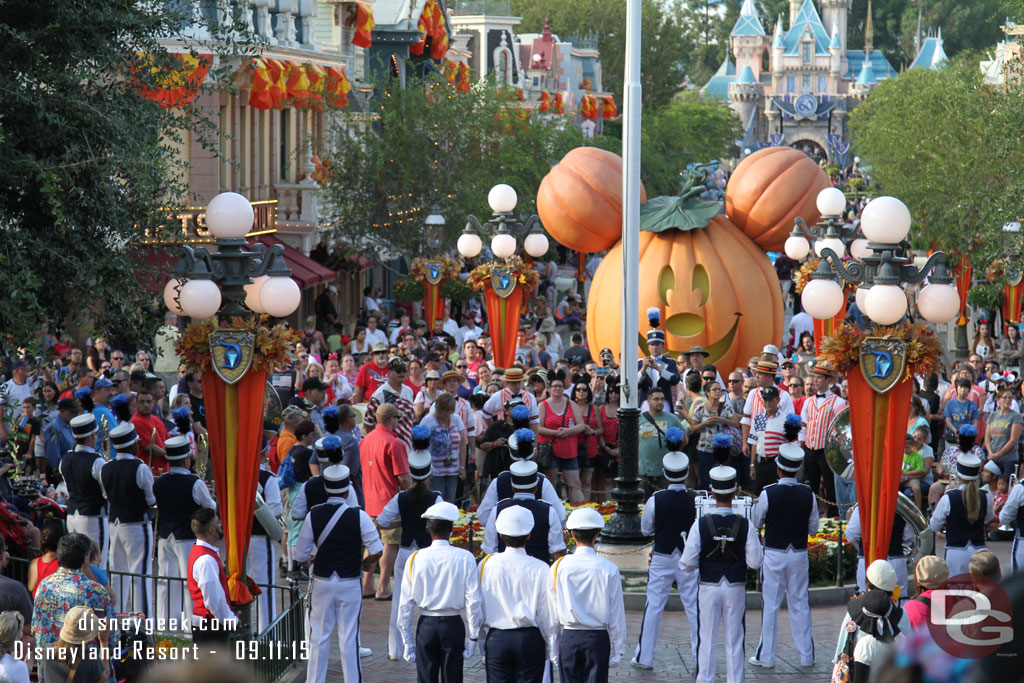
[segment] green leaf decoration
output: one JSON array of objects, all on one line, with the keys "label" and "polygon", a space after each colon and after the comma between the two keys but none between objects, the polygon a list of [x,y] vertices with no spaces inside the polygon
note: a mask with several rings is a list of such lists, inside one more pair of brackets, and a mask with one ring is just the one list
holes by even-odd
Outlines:
[{"label": "green leaf decoration", "polygon": [[662,196],[652,199],[640,206],[640,230],[658,233],[670,229],[676,229],[684,231],[706,227],[711,219],[721,211],[722,204],[716,201],[696,200],[679,197]]}]

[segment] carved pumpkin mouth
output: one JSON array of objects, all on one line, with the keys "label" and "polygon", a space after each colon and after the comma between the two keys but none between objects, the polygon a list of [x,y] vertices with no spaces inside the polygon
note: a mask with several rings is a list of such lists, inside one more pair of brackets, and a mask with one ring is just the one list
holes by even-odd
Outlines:
[{"label": "carved pumpkin mouth", "polygon": [[[728,332],[720,338],[704,348],[710,355],[706,359],[706,363],[713,364],[719,361],[726,353],[732,345],[738,328],[738,324],[742,313],[735,312],[736,319]],[[689,349],[668,347],[668,350],[675,354],[684,353]]]}]

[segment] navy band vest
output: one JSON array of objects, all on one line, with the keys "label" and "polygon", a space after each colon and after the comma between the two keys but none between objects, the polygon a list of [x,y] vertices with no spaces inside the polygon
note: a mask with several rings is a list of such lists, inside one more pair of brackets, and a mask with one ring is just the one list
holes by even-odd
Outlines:
[{"label": "navy band vest", "polygon": [[[499,501],[512,498],[517,491],[512,485],[512,476],[510,471],[504,471],[498,475],[495,481],[497,498]],[[543,475],[537,472],[537,484],[542,486]],[[520,492],[527,492],[524,490],[517,490]],[[535,496],[539,495],[539,492]]]},{"label": "navy band vest", "polygon": [[[513,505],[523,507],[530,511],[534,519],[534,525],[531,531],[525,547],[526,554],[550,564],[551,560],[551,555],[548,543],[548,536],[550,528],[550,505],[546,501],[534,499],[513,499],[500,501],[495,509],[496,513],[495,518],[505,509]],[[498,539],[499,551],[505,551],[505,545],[499,534]]]},{"label": "navy band vest", "polygon": [[670,555],[676,550],[683,551],[685,542],[681,534],[689,531],[696,517],[695,497],[694,493],[688,490],[676,490],[668,489],[654,494],[655,515],[654,526],[654,552],[659,554]]},{"label": "navy band vest", "polygon": [[[339,578],[357,578],[361,576],[362,544],[359,509],[349,507],[342,515],[323,543],[317,547],[311,574],[317,577],[327,579],[336,573]],[[309,513],[314,542],[319,539],[324,529],[337,510],[339,503],[326,503],[312,508]]]},{"label": "navy band vest", "polygon": [[137,523],[149,520],[149,506],[145,498],[145,493],[137,484],[138,467],[145,467],[144,463],[136,458],[130,459],[118,459],[105,463],[101,471],[101,478],[109,499],[109,517],[111,522],[128,523]]},{"label": "navy band vest", "polygon": [[[698,526],[701,544],[701,548],[698,564],[700,582],[716,584],[724,577],[730,585],[745,585],[747,569],[745,556],[748,521],[742,517],[734,540],[725,544],[725,553],[730,559],[723,558],[719,552],[720,543],[714,540],[702,518]],[[737,514],[710,514],[716,529],[731,531],[736,522]]]},{"label": "navy band vest", "polygon": [[419,549],[425,548],[431,544],[432,539],[426,528],[426,520],[421,517],[422,513],[441,498],[439,493],[433,491],[429,492],[419,509],[414,508],[409,501],[408,491],[403,491],[398,494],[397,502],[401,521],[401,539],[400,544],[402,548],[411,548],[414,541]]},{"label": "navy band vest", "polygon": [[962,497],[963,489],[957,489],[948,492],[950,508],[946,521],[946,547],[961,548],[969,544],[976,547],[985,546],[985,539],[984,528],[987,509],[987,495],[985,491],[979,491],[980,504],[978,518],[973,522],[968,522],[966,508]]},{"label": "navy band vest", "polygon": [[193,490],[198,479],[196,475],[177,472],[169,472],[160,476],[154,483],[154,493],[157,503],[157,534],[159,538],[165,539],[172,535],[177,540],[194,540],[195,536],[191,529],[191,515],[202,506],[194,501]]},{"label": "navy band vest", "polygon": [[80,451],[69,451],[63,457],[61,465],[68,491],[68,498],[67,515],[77,513],[83,516],[100,516],[106,513],[106,501],[101,484],[91,475],[94,461],[102,456],[94,452]]},{"label": "navy band vest", "polygon": [[[902,557],[904,554],[902,542],[903,534],[905,529],[906,521],[902,516],[897,513],[894,518],[890,540],[887,555],[889,557]],[[858,558],[864,558],[863,541],[857,542]]]},{"label": "navy band vest", "polygon": [[802,485],[790,485],[772,484],[765,488],[768,503],[765,519],[764,547],[779,550],[786,550],[791,547],[797,550],[807,550],[807,530],[813,503],[813,493],[809,487]]},{"label": "navy band vest", "polygon": [[303,491],[306,497],[306,507],[307,511],[318,505],[327,502],[328,496],[323,478],[319,475],[309,478],[303,486]]},{"label": "navy band vest", "polygon": [[[262,469],[259,470],[259,491],[264,497],[264,502],[266,498],[265,487],[268,480],[273,476],[274,476],[272,472]],[[254,514],[252,526],[252,536],[266,536],[267,532]]]}]

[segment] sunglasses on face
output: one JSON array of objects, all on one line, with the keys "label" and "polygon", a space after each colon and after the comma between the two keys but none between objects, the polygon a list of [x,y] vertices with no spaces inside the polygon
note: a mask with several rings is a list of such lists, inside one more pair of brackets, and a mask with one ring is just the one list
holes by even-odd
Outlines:
[{"label": "sunglasses on face", "polygon": [[744,380],[740,379],[729,379],[728,382],[730,384],[742,384]]}]

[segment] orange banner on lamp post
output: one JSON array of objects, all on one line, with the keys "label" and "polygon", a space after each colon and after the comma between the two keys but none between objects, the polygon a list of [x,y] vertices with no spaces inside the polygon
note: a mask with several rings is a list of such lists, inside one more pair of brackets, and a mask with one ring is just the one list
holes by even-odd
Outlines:
[{"label": "orange banner on lamp post", "polygon": [[965,314],[967,303],[967,296],[972,279],[973,270],[966,258],[961,258],[960,262],[955,269],[955,285],[960,298],[959,315],[955,324],[959,326],[965,326],[968,321]]},{"label": "orange banner on lamp post", "polygon": [[487,310],[492,343],[492,356],[496,366],[506,368],[513,364],[515,360],[516,341],[523,302],[523,289],[517,286],[504,298],[492,287],[487,285],[484,290],[485,303]]}]

